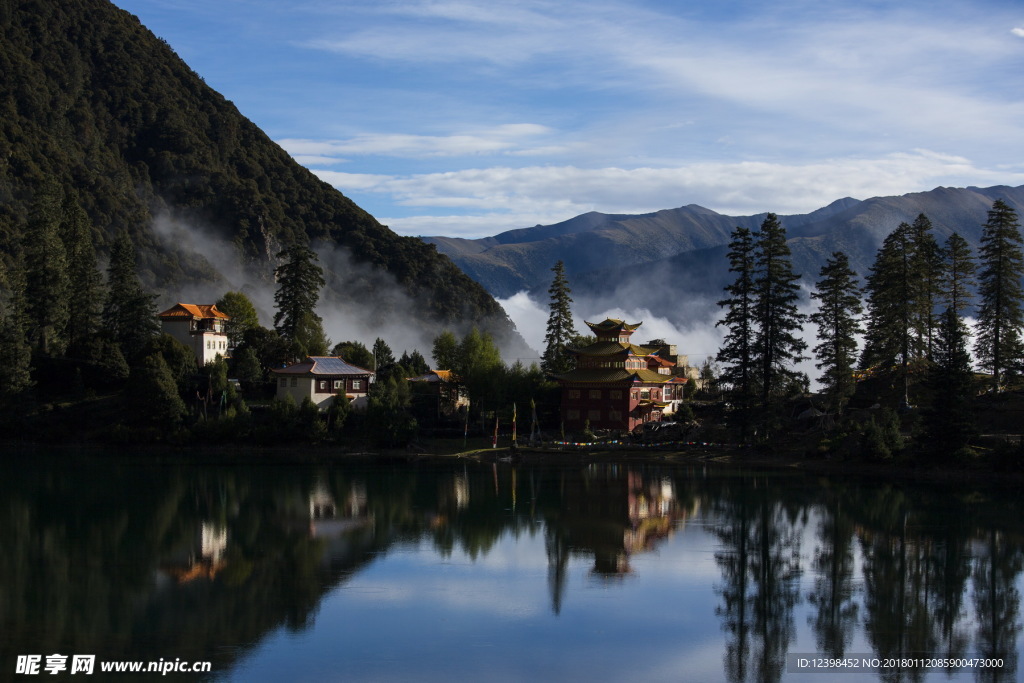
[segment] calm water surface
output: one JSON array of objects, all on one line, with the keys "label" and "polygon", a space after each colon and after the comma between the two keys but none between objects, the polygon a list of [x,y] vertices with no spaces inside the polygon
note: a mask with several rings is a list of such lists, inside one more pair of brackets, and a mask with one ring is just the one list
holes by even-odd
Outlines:
[{"label": "calm water surface", "polygon": [[[20,461],[11,453],[0,471],[0,680],[14,676],[18,654],[95,654],[98,660],[211,660],[209,681],[523,681],[872,681],[1019,680],[1024,516],[1017,496],[976,487],[891,485],[850,479],[643,464],[513,466],[458,462],[435,464],[366,460],[333,464],[203,466],[156,462],[152,457],[50,457],[38,453]],[[867,673],[797,673],[793,668],[798,657],[980,657],[1001,659],[1002,668],[949,671],[905,667]]]}]

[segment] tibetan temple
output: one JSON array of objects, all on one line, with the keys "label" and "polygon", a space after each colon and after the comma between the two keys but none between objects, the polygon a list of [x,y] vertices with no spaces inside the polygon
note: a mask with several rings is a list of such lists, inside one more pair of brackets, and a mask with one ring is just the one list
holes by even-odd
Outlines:
[{"label": "tibetan temple", "polygon": [[642,323],[628,324],[621,320],[607,319],[599,323],[586,322],[598,340],[587,347],[575,350],[576,370],[555,377],[562,387],[561,414],[566,432],[582,430],[588,420],[591,429],[631,430],[646,422],[661,421],[663,416],[672,413],[682,399],[687,377],[674,374],[675,360],[668,357],[663,346],[638,346],[631,343],[630,337]]}]

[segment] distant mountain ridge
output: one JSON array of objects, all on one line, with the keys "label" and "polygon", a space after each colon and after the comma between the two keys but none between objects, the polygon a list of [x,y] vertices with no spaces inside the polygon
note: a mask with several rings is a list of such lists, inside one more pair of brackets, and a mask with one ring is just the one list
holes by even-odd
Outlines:
[{"label": "distant mountain ridge", "polygon": [[[696,298],[717,299],[728,280],[726,254],[730,234],[737,225],[756,230],[766,215],[728,216],[694,205],[639,215],[610,215],[591,212],[557,224],[514,230],[476,240],[436,237],[424,237],[497,297],[507,297],[524,290],[543,296],[551,280],[550,267],[562,259],[575,295],[612,306],[638,305],[654,309],[669,296],[668,287]],[[817,280],[819,270],[832,251],[845,251],[856,271],[865,276],[884,237],[902,222],[911,222],[922,212],[930,218],[940,245],[955,230],[976,250],[987,211],[996,199],[1002,199],[1024,217],[1024,187],[997,186],[988,188],[937,188],[931,191],[862,200],[845,197],[808,214],[780,216],[792,251],[795,271],[810,283]]]},{"label": "distant mountain ridge", "polygon": [[128,231],[138,251],[140,276],[168,305],[194,291],[211,299],[243,283],[231,280],[225,261],[239,261],[246,280],[271,289],[276,253],[290,241],[315,242],[332,254],[324,300],[359,317],[364,328],[383,320],[398,320],[428,337],[446,327],[457,329],[476,324],[502,338],[518,338],[511,323],[494,298],[430,246],[415,238],[398,236],[334,188],[303,168],[187,65],[133,16],[104,0],[2,0],[0,10],[0,259],[9,261],[20,242],[37,193],[48,182],[74,192],[93,224],[97,251],[104,257],[117,232]]}]

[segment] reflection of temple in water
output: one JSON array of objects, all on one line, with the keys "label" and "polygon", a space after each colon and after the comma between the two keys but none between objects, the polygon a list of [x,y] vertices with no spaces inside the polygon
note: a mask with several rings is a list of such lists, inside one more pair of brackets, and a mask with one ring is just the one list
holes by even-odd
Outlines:
[{"label": "reflection of temple in water", "polygon": [[618,579],[631,572],[630,559],[635,554],[650,551],[674,533],[697,510],[684,507],[677,499],[673,482],[667,478],[613,465],[591,465],[578,476],[563,475],[561,483],[561,510],[548,516],[546,538],[549,566],[549,580],[555,612],[559,612],[569,555],[594,556],[594,565],[590,573],[602,579]]},{"label": "reflection of temple in water", "polygon": [[220,523],[207,521],[202,523],[190,546],[182,551],[174,555],[161,568],[165,574],[175,579],[180,584],[200,578],[213,579],[227,564],[224,557],[228,541],[227,527]]}]

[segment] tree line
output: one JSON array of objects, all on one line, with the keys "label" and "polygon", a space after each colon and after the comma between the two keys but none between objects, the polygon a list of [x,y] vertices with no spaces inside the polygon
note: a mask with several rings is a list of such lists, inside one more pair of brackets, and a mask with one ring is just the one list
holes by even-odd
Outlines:
[{"label": "tree line", "polygon": [[[922,424],[917,433],[920,447],[947,454],[962,453],[974,433],[973,403],[977,390],[973,366],[987,374],[988,392],[995,395],[1015,382],[1024,368],[1021,333],[1024,322],[1024,254],[1017,213],[1002,200],[996,200],[989,211],[976,257],[965,240],[955,231],[940,246],[928,217],[921,213],[912,223],[902,223],[885,238],[862,285],[843,252],[834,252],[821,269],[811,297],[818,305],[812,314],[799,312],[800,276],[793,273],[784,229],[775,215],[769,213],[757,231],[736,227],[729,242],[729,272],[736,275],[719,304],[725,311],[717,325],[725,327],[724,342],[715,359],[724,366],[718,379],[726,386],[732,422],[744,440],[767,437],[779,430],[780,408],[787,397],[806,391],[807,379],[795,370],[795,364],[805,359],[804,323],[815,323],[818,343],[813,350],[826,409],[833,415],[842,416],[851,399],[871,381],[884,381],[898,390],[898,402],[887,407],[909,412],[912,408],[911,386],[924,404],[921,408]],[[968,349],[971,335],[964,316],[976,302],[973,358]],[[878,420],[893,425],[891,415]]]}]

